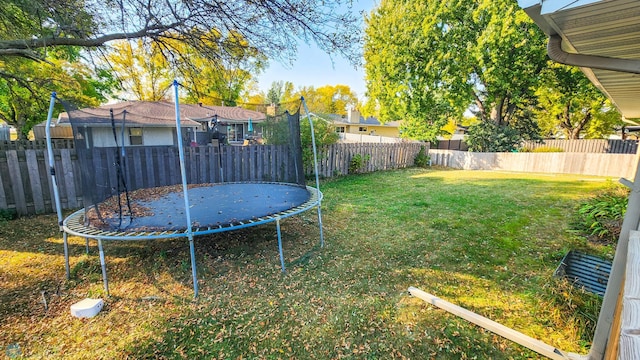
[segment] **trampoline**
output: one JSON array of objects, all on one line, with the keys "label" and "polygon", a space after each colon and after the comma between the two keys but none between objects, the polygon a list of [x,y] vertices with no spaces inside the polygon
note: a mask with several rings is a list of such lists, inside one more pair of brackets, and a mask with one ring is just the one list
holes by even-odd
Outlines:
[{"label": "trampoline", "polygon": [[[209,179],[203,172],[198,175],[186,171],[180,117],[186,115],[175,101],[175,122],[180,180],[165,179],[166,184],[150,187],[133,186],[130,173],[142,164],[130,161],[131,156],[126,154],[125,139],[126,118],[135,119],[136,114],[124,112],[119,115],[109,111],[114,147],[94,148],[88,140],[94,135],[88,132],[86,123],[78,120],[88,116],[95,122],[108,123],[102,115],[74,109],[64,102],[66,113],[73,128],[78,157],[83,171],[83,192],[84,208],[62,219],[54,167],[50,168],[60,228],[63,236],[66,276],[70,277],[68,244],[67,237],[71,235],[86,238],[88,251],[89,238],[97,241],[105,292],[109,295],[109,289],[103,241],[130,241],[185,238],[189,239],[194,296],[198,297],[198,286],[193,237],[235,230],[275,222],[281,269],[286,272],[283,250],[280,221],[317,207],[320,241],[320,247],[324,246],[321,211],[322,193],[319,189],[315,140],[312,136],[316,188],[305,185],[300,140],[299,112],[293,115],[288,114],[264,129],[270,139],[277,139],[278,144],[262,157],[258,156],[251,159],[265,158],[264,168],[278,169],[269,176],[271,181],[261,181],[255,178],[268,176],[252,173],[239,181],[225,181],[224,170],[237,166],[247,166],[248,160],[244,158],[234,164],[232,156],[221,156],[231,150],[218,144],[217,155],[205,160],[211,168],[219,168],[219,172],[211,170]],[[54,103],[59,100],[53,93],[46,127],[48,144],[50,144],[49,130]],[[178,83],[174,81],[175,99],[178,99]],[[49,163],[54,164],[51,147],[49,147]],[[151,169],[155,163],[149,160],[146,168]],[[307,107],[302,97],[300,107]],[[313,124],[307,115],[312,132]],[[186,114],[193,120],[194,114]]]},{"label": "trampoline", "polygon": [[[187,190],[190,201],[190,211],[193,235],[204,235],[264,224],[292,216],[318,205],[323,195],[311,187],[302,187],[296,184],[260,182],[238,182],[230,183],[206,184],[192,187]],[[138,240],[142,238],[146,240],[186,236],[186,213],[179,208],[184,207],[182,190],[176,185],[157,188],[145,189],[131,193],[131,199],[135,215],[122,220],[112,208],[115,199],[107,199],[100,218],[95,213],[96,209],[92,209],[85,214],[85,209],[77,211],[66,218],[63,223],[64,231],[70,234],[83,237],[87,235],[104,240]],[[118,231],[112,230],[116,224],[120,225]]]}]

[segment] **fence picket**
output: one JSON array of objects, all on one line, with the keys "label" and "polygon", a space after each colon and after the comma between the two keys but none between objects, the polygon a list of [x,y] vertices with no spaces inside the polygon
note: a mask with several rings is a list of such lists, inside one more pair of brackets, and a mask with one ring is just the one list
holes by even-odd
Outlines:
[{"label": "fence picket", "polygon": [[26,150],[25,153],[28,172],[29,181],[31,189],[30,189],[33,196],[33,202],[35,213],[43,213],[45,210],[40,172],[39,170],[37,157],[36,150]]},{"label": "fence picket", "polygon": [[63,177],[64,175],[65,186],[68,208],[75,208],[80,206],[77,201],[76,190],[76,174],[74,174],[74,168],[72,163],[71,154],[68,149],[60,150],[62,166]]},{"label": "fence picket", "polygon": [[9,173],[9,177],[11,181],[12,185],[14,201],[16,202],[16,210],[19,215],[27,214],[27,206],[25,196],[25,190],[22,182],[22,178],[20,168],[20,164],[18,158],[17,150],[9,150],[6,154]]}]

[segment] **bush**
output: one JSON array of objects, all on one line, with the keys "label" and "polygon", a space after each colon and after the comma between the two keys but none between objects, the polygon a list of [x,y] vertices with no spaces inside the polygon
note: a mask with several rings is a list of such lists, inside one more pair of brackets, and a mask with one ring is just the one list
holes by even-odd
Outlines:
[{"label": "bush", "polygon": [[366,155],[362,156],[361,154],[356,154],[351,158],[348,169],[348,173],[351,174],[358,173],[364,169],[370,159],[370,155]]},{"label": "bush", "polygon": [[564,149],[558,147],[542,146],[531,150],[531,152],[540,153],[559,152],[564,152]]},{"label": "bush", "polygon": [[426,150],[425,146],[421,146],[421,147],[418,153],[414,159],[414,165],[417,167],[425,168],[429,166],[430,166],[430,156],[426,154]]},{"label": "bush", "polygon": [[501,126],[489,121],[485,121],[470,125],[466,141],[469,147],[469,151],[476,152],[511,152],[515,150],[522,139],[517,130],[507,126]]},{"label": "bush", "polygon": [[594,236],[599,240],[608,243],[616,243],[627,207],[629,190],[620,185],[612,185],[611,187],[599,193],[594,197],[579,205],[577,212],[577,220],[573,228],[588,235]]},{"label": "bush", "polygon": [[17,214],[15,211],[6,209],[0,209],[0,223],[10,221],[8,220],[13,220],[17,218]]}]

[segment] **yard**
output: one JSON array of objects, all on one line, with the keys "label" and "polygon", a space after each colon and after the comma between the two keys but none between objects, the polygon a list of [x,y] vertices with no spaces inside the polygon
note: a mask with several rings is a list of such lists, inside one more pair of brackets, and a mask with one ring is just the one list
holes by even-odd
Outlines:
[{"label": "yard", "polygon": [[564,253],[574,248],[605,256],[614,254],[610,247],[594,245],[568,231],[577,201],[607,186],[605,179],[580,176],[557,176],[475,171],[409,169],[342,177],[322,183],[326,248],[319,248],[318,226],[314,211],[283,221],[283,237],[288,273],[280,272],[274,224],[195,239],[201,297],[193,299],[187,240],[105,244],[111,293],[102,312],[93,319],[74,319],[69,312],[70,305],[86,297],[104,297],[97,251],[94,242],[86,256],[84,239],[70,237],[72,280],[64,280],[62,241],[57,229],[55,214],[5,221],[0,226],[0,353],[21,354],[27,358],[208,358],[234,359],[238,358],[467,359],[531,359],[537,354],[407,295],[407,287],[414,286],[567,351],[587,353],[600,306],[600,298],[580,291],[552,276]]}]

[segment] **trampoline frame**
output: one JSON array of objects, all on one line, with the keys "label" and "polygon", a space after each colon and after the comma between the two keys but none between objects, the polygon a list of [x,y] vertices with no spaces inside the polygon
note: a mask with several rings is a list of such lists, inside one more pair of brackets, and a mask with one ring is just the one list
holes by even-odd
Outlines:
[{"label": "trampoline frame", "polygon": [[[275,222],[278,242],[278,249],[282,272],[286,272],[282,240],[280,220],[296,215],[316,207],[319,225],[320,247],[324,247],[324,239],[322,223],[321,204],[323,196],[319,186],[317,155],[313,125],[305,100],[301,98],[311,129],[315,179],[316,183],[316,188],[305,186],[310,196],[304,203],[287,210],[249,220],[238,221],[223,225],[194,228],[191,222],[190,209],[184,157],[184,151],[181,137],[177,136],[183,192],[185,205],[184,209],[186,217],[186,229],[155,231],[115,231],[103,230],[85,225],[85,208],[77,211],[68,216],[63,220],[60,202],[60,198],[55,178],[54,157],[51,143],[50,128],[54,106],[57,97],[55,91],[51,95],[49,111],[45,129],[46,133],[48,157],[58,219],[59,229],[63,237],[66,278],[70,280],[70,270],[68,244],[68,235],[84,237],[86,241],[87,253],[89,252],[89,239],[96,239],[98,247],[104,288],[107,295],[109,295],[109,289],[106,263],[102,241],[142,241],[185,237],[189,239],[194,294],[194,298],[198,296],[198,286],[195,256],[194,236],[199,236],[237,230],[254,226]],[[174,88],[176,128],[180,130],[180,117],[178,97],[178,82],[174,80],[173,84]],[[302,187],[296,184],[277,183],[283,185]],[[265,183],[248,181],[239,183]]]}]

